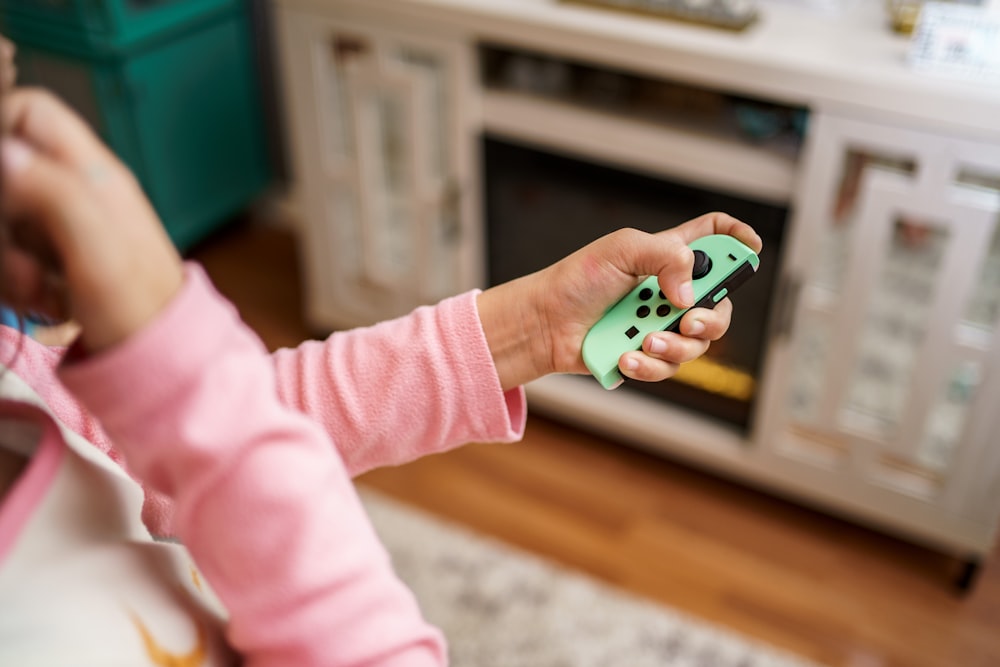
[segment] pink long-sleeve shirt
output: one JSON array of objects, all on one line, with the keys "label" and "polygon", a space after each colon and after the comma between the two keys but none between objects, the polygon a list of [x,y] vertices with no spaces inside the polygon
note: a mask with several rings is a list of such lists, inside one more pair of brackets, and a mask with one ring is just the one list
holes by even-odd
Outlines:
[{"label": "pink long-sleeve shirt", "polygon": [[[27,341],[12,366],[70,434],[60,439],[58,429],[44,430],[37,452],[52,450],[52,439],[66,443],[78,435],[104,451],[121,456],[129,472],[148,486],[145,517],[155,532],[170,531],[179,537],[227,611],[226,639],[251,665],[437,665],[447,661],[441,635],[423,621],[413,597],[397,578],[358,501],[350,477],[375,466],[400,463],[470,441],[512,441],[522,436],[526,411],[523,390],[502,391],[475,308],[475,293],[468,293],[371,328],[355,330],[270,355],[195,265],[189,265],[183,290],[151,324],[115,348],[92,357],[62,361],[61,353]],[[16,553],[20,533],[31,525],[33,504],[14,499],[45,496],[36,489],[34,497],[15,486],[0,509],[0,587],[8,554]],[[18,334],[5,330],[0,345],[5,360],[12,356]],[[31,477],[34,459],[19,483]],[[11,503],[20,516],[10,517]]]}]

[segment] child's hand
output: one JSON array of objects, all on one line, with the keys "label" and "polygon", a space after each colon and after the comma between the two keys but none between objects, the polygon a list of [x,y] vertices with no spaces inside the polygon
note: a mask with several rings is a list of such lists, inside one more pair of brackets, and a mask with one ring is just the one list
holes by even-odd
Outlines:
[{"label": "child's hand", "polygon": [[[649,275],[657,275],[665,295],[672,303],[686,308],[694,303],[691,280],[694,253],[686,246],[696,238],[719,233],[734,236],[759,253],[763,243],[751,227],[724,213],[710,213],[655,235],[628,229],[609,234],[544,270],[483,292],[479,298],[480,317],[505,390],[549,373],[587,373],[581,354],[583,338],[607,309]],[[642,350],[624,354],[618,365],[623,374],[633,379],[658,382],[675,374],[679,365],[703,355],[711,341],[719,339],[728,329],[733,305],[726,298],[713,309],[692,309],[681,321],[680,333],[652,332],[642,343]]]},{"label": "child's hand", "polygon": [[182,262],[133,175],[100,141],[78,116],[52,95],[38,90],[13,90],[2,96],[2,120],[5,133],[0,149],[3,191],[0,203],[5,234],[0,277],[3,298],[9,306],[61,318],[72,316],[82,328],[82,341],[90,351],[98,351],[123,340],[152,320],[177,292],[183,281]]}]

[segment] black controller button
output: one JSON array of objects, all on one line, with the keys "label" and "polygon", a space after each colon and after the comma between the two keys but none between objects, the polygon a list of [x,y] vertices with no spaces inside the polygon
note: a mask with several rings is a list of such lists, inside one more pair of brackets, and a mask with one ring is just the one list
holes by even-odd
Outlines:
[{"label": "black controller button", "polygon": [[666,300],[666,298],[662,290],[660,290],[658,295],[661,300]]},{"label": "black controller button", "polygon": [[639,294],[639,299],[643,301],[647,301],[651,298],[653,294],[653,290],[649,288],[643,288]]},{"label": "black controller button", "polygon": [[669,315],[671,311],[671,306],[664,304],[658,306],[656,313],[660,317],[665,317]]},{"label": "black controller button", "polygon": [[712,262],[710,257],[703,251],[699,250],[694,250],[694,264],[692,274],[693,279],[700,279],[709,273],[712,267]]},{"label": "black controller button", "polygon": [[624,334],[630,339],[634,338],[639,332],[639,329],[632,325]]},{"label": "black controller button", "polygon": [[649,307],[644,304],[637,309],[636,314],[639,318],[644,318],[648,316],[651,311]]}]

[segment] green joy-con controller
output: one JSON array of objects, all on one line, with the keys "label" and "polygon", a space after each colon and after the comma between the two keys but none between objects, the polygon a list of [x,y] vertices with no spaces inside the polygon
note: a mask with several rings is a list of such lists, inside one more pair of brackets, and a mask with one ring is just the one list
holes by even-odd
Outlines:
[{"label": "green joy-con controller", "polygon": [[[677,308],[666,299],[659,287],[656,276],[650,276],[608,310],[590,330],[584,340],[582,350],[584,363],[605,389],[613,389],[625,381],[618,368],[619,358],[624,352],[640,349],[645,336],[654,331],[678,331],[682,317],[690,308]],[[754,251],[733,237],[727,235],[717,234],[696,239],[689,245],[695,256],[692,278],[695,302],[694,308],[712,308],[754,274],[759,266],[759,258]]]}]

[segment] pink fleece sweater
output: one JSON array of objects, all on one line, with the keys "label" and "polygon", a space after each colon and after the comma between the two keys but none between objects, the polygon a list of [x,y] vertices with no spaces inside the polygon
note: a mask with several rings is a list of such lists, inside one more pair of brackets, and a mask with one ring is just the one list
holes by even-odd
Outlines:
[{"label": "pink fleece sweater", "polygon": [[[184,289],[150,326],[110,351],[59,365],[62,353],[27,341],[11,368],[35,390],[64,424],[106,452],[122,457],[131,474],[160,496],[147,504],[144,515],[156,533],[169,528],[182,540],[230,614],[226,637],[251,665],[437,665],[446,662],[443,639],[423,621],[413,598],[396,576],[361,507],[349,478],[378,465],[396,464],[471,441],[513,441],[522,435],[526,411],[523,390],[502,392],[475,308],[475,293],[468,293],[374,327],[336,334],[328,339],[270,355],[195,265],[189,265]],[[3,331],[0,348],[8,360],[16,346],[16,333]]]}]

